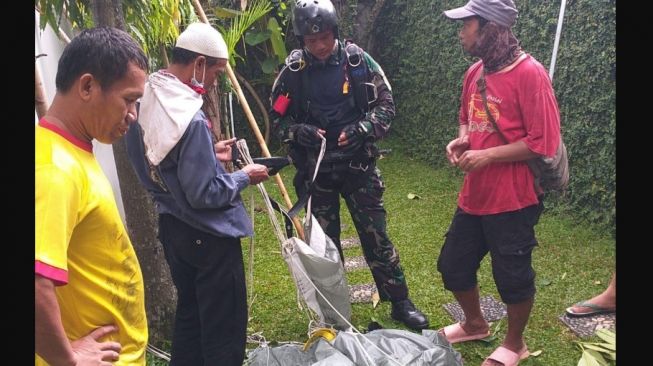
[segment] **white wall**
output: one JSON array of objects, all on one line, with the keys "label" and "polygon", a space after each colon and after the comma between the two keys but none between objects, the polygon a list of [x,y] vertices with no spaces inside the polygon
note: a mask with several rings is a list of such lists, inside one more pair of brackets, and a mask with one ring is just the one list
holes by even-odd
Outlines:
[{"label": "white wall", "polygon": [[[35,56],[44,53],[48,55],[41,57],[36,62],[44,87],[48,106],[50,105],[56,92],[55,80],[57,69],[59,59],[66,44],[60,40],[53,30],[48,26],[41,32],[39,25],[39,13],[35,11]],[[96,157],[104,172],[111,183],[118,208],[123,221],[125,216],[112,148],[110,145],[99,143],[93,140],[93,150]],[[35,110],[35,124],[38,123],[38,118]],[[67,35],[71,38],[71,34],[68,30]]]}]

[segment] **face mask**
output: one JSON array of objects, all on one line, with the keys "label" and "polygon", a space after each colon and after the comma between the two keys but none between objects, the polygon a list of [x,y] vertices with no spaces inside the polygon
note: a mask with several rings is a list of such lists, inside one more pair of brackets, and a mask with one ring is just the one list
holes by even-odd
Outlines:
[{"label": "face mask", "polygon": [[202,78],[202,82],[197,81],[195,77],[195,68],[194,66],[193,72],[193,76],[190,81],[190,83],[184,83],[187,85],[196,92],[201,95],[205,94],[206,93],[206,89],[204,87],[203,83],[205,76],[206,66],[206,62],[205,62],[203,67]]}]

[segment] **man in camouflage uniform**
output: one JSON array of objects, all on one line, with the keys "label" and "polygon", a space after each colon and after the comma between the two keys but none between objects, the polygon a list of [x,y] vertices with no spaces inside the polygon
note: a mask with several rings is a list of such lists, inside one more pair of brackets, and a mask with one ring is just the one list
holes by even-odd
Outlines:
[{"label": "man in camouflage uniform", "polygon": [[[385,187],[375,160],[378,153],[374,141],[383,138],[388,132],[395,110],[390,86],[380,66],[366,53],[355,45],[338,40],[337,16],[330,0],[299,0],[293,10],[293,28],[304,49],[292,51],[274,84],[271,99],[271,113],[276,134],[290,147],[289,152],[297,169],[294,184],[298,197],[312,196],[312,210],[324,231],[336,244],[344,262],[340,239],[340,194],[344,198],[357,230],[366,260],[371,270],[381,298],[392,302],[392,318],[413,329],[428,328],[428,318],[408,299],[408,290],[398,254],[386,232],[386,216],[382,197]],[[309,184],[315,169],[315,163],[322,140],[321,136],[326,138],[326,153],[313,186]]]}]

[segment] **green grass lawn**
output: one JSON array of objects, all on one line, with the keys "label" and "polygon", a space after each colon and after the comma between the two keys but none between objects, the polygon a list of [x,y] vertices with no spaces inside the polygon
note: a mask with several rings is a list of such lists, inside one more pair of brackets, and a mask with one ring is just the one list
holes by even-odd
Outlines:
[{"label": "green grass lawn", "polygon": [[[378,163],[387,188],[384,196],[388,219],[388,233],[398,250],[408,283],[412,300],[430,319],[431,329],[438,329],[453,322],[442,305],[454,301],[452,294],[445,290],[435,264],[447,229],[456,206],[457,194],[463,176],[452,168],[437,169],[401,154],[401,147],[397,141],[390,140],[382,142],[382,147],[392,148],[393,152]],[[539,243],[533,254],[537,291],[535,303],[525,335],[530,352],[541,350],[541,355],[524,360],[520,365],[576,365],[581,353],[573,342],[579,340],[558,318],[567,306],[601,292],[606,287],[615,268],[615,240],[609,235],[587,225],[572,224],[572,218],[545,212],[536,228],[536,233]],[[249,333],[261,332],[268,341],[296,341],[303,342],[307,340],[307,318],[297,307],[296,292],[267,215],[257,190],[250,187],[242,195],[250,212],[253,192],[255,201],[254,276],[253,302],[250,307]],[[352,323],[362,331],[374,318],[386,327],[406,329],[390,318],[390,303],[382,302],[374,309],[371,304],[353,304]],[[507,318],[500,323],[497,339],[490,343],[471,342],[455,345],[456,349],[462,354],[466,364],[477,365],[500,344],[507,328]],[[482,263],[478,276],[482,295],[491,295],[500,300],[493,281],[488,257]],[[344,202],[340,211],[344,228],[341,239],[357,236]],[[367,268],[347,274],[349,284],[372,283],[372,276]],[[292,167],[282,170],[284,181],[294,200],[294,193],[291,182],[294,172]],[[271,196],[281,202],[273,179],[265,185]],[[245,264],[247,269],[250,240],[243,239]],[[345,256],[363,255],[359,247],[346,250]],[[407,197],[410,192],[420,197],[412,200]]]}]

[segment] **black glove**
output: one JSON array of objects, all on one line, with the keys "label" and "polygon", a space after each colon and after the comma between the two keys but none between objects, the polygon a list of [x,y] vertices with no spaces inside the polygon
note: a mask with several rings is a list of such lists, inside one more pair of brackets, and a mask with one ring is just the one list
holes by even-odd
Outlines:
[{"label": "black glove", "polygon": [[316,126],[302,123],[290,126],[288,130],[289,132],[289,139],[296,142],[301,145],[307,147],[319,147],[322,140],[318,131],[320,129]]},{"label": "black glove", "polygon": [[358,123],[346,126],[342,131],[345,135],[348,144],[344,146],[340,146],[340,150],[344,152],[352,152],[358,150],[368,137],[372,136],[372,127],[370,122],[364,121],[357,122]]}]

